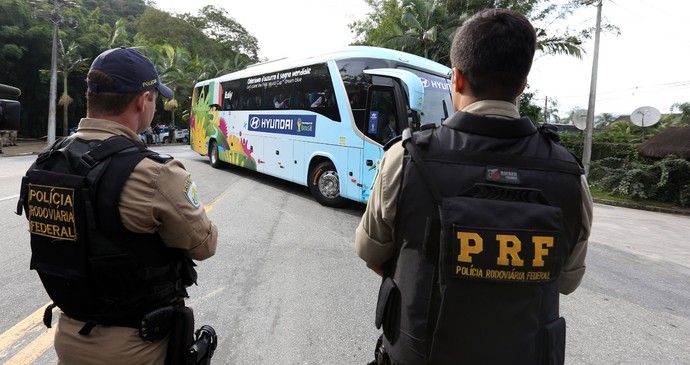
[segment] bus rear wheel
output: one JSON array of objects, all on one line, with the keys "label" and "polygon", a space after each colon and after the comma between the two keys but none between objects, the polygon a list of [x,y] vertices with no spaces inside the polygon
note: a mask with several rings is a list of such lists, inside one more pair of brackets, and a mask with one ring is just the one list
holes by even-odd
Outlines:
[{"label": "bus rear wheel", "polygon": [[221,166],[221,162],[219,158],[218,146],[217,145],[216,141],[211,141],[209,146],[208,153],[210,164],[211,166],[215,168],[219,168]]},{"label": "bus rear wheel", "polygon": [[335,207],[341,206],[344,202],[344,200],[340,195],[340,186],[338,173],[334,165],[329,161],[324,161],[317,165],[311,170],[308,183],[312,194],[319,203],[326,206]]}]

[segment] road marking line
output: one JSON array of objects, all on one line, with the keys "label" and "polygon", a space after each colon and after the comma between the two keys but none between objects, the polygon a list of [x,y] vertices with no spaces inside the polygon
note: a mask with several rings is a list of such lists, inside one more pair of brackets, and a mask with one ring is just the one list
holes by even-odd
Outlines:
[{"label": "road marking line", "polygon": [[206,213],[208,213],[214,208],[215,204],[222,200],[229,192],[229,190],[226,190],[223,194],[211,203],[205,206],[204,208]]},{"label": "road marking line", "polygon": [[10,200],[11,199],[15,199],[19,197],[19,194],[15,195],[2,198],[0,198],[0,201]]},{"label": "road marking line", "polygon": [[41,356],[42,356],[45,351],[52,347],[53,343],[55,327],[47,329],[46,330],[14,356],[5,363],[5,365],[27,365],[31,364]]},{"label": "road marking line", "polygon": [[45,307],[51,303],[46,303],[46,304],[2,334],[0,337],[0,353],[4,353],[15,343],[27,334],[39,326],[43,326],[42,320]]}]

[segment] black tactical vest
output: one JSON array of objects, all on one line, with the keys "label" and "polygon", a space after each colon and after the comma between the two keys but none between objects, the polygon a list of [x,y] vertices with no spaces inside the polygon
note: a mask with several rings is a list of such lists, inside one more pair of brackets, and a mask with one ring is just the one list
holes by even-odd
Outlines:
[{"label": "black tactical vest", "polygon": [[570,153],[535,128],[528,119],[508,120],[484,117],[461,112],[451,116],[440,128],[421,130],[403,142],[406,150],[404,173],[398,205],[394,235],[398,259],[391,279],[386,279],[381,289],[377,319],[384,327],[384,346],[395,362],[406,365],[429,364],[563,364],[566,322],[559,315],[559,278],[561,267],[578,238],[581,222],[581,167]]},{"label": "black tactical vest", "polygon": [[68,316],[86,322],[90,326],[98,324],[138,328],[142,317],[152,310],[168,304],[175,298],[188,297],[185,288],[196,280],[193,263],[178,250],[166,247],[158,234],[140,234],[129,231],[122,224],[119,212],[120,194],[126,180],[136,165],[145,157],[163,163],[173,158],[161,156],[149,150],[142,144],[121,136],[116,136],[104,141],[96,140],[62,139],[40,154],[23,179],[17,213],[21,215],[23,209],[27,216],[31,235],[31,269],[36,270],[50,298]]}]

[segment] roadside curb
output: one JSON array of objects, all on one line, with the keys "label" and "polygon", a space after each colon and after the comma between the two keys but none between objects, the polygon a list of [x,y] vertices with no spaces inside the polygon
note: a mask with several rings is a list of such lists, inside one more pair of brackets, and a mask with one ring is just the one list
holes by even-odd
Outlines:
[{"label": "roadside curb", "polygon": [[650,211],[662,213],[690,216],[690,209],[683,208],[669,207],[664,207],[652,206],[631,202],[624,202],[612,200],[597,198],[593,198],[593,202],[606,205],[616,206],[634,209]]}]

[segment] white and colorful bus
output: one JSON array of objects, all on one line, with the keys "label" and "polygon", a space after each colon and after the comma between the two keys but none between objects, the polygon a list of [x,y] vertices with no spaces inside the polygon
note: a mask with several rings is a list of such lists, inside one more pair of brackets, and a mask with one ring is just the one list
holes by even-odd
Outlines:
[{"label": "white and colorful bus", "polygon": [[385,143],[406,128],[418,129],[423,124],[432,123],[439,124],[450,114],[452,107],[449,90],[448,67],[418,56],[388,49],[356,46],[325,54],[297,60],[284,59],[254,65],[240,71],[197,83],[193,93],[190,117],[190,143],[193,150],[208,157],[212,166],[217,167],[224,162],[247,168],[307,186],[320,204],[338,206],[346,199],[367,203]]}]

